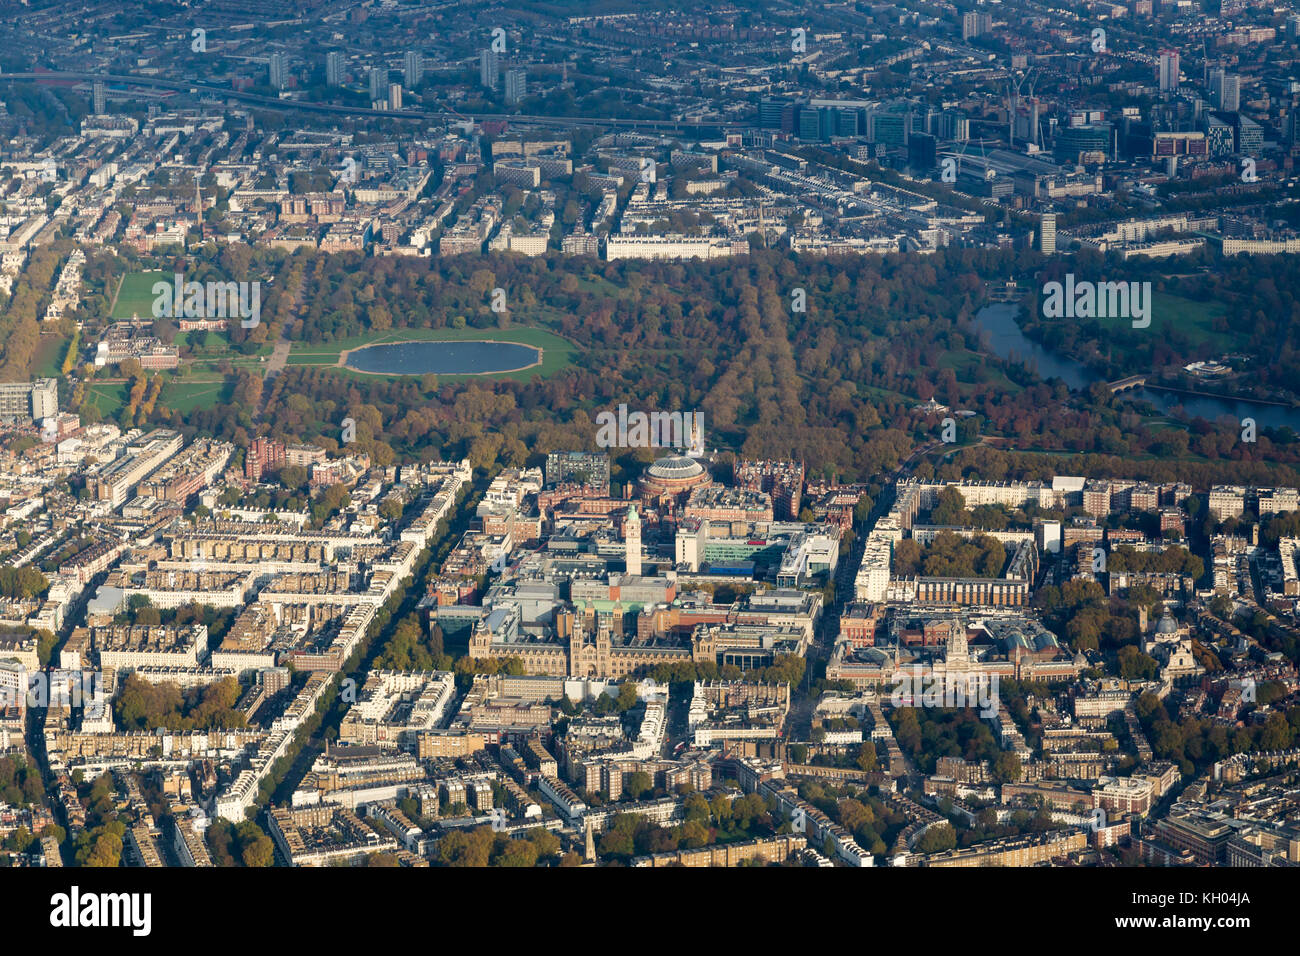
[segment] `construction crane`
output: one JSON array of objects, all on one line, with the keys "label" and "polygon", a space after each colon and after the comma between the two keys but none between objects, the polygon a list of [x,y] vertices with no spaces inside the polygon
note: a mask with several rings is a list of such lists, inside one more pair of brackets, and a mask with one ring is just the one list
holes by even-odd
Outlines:
[{"label": "construction crane", "polygon": [[[1009,112],[1008,120],[1009,146],[1014,149],[1015,135],[1015,121],[1018,109],[1020,89],[1033,72],[1032,68],[1024,73],[1016,72],[1008,74],[1008,90]],[[1016,78],[1013,86],[1013,77]]]},{"label": "construction crane", "polygon": [[1038,101],[1035,93],[1037,77],[1027,77],[1029,86],[1029,99],[1031,103],[1030,124],[1030,139],[1032,144],[1040,150],[1042,145],[1039,124]]}]

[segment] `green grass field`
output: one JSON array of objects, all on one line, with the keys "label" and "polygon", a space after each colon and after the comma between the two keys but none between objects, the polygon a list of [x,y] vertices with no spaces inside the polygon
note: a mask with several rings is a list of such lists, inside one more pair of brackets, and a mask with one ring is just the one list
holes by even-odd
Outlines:
[{"label": "green grass field", "polygon": [[60,378],[62,363],[67,350],[68,338],[52,334],[42,334],[39,343],[33,365],[33,373],[35,377],[49,377]]},{"label": "green grass field", "polygon": [[220,379],[213,381],[173,381],[164,386],[158,403],[186,414],[198,407],[210,407],[230,401],[233,390],[233,384]]},{"label": "green grass field", "polygon": [[99,410],[100,414],[106,417],[117,412],[128,400],[128,386],[124,383],[98,383],[89,385],[87,389],[87,401]]},{"label": "green grass field", "polygon": [[[159,404],[179,411],[184,414],[201,407],[211,407],[231,400],[234,384],[221,379],[206,378],[201,380],[170,380],[164,386],[159,399]],[[106,417],[116,414],[129,399],[129,388],[127,384],[106,382],[91,384],[88,389],[88,400]]]},{"label": "green grass field", "polygon": [[125,276],[119,288],[110,313],[110,318],[121,320],[138,316],[142,318],[153,318],[152,308],[155,297],[151,290],[155,282],[162,281],[172,282],[172,277],[164,272],[133,273]]},{"label": "green grass field", "polygon": [[[506,329],[393,329],[385,333],[363,335],[328,343],[294,343],[287,360],[289,366],[319,366],[336,367],[342,352],[367,345],[386,344],[405,341],[479,341],[512,342],[543,349],[543,358],[541,366],[493,375],[438,375],[439,380],[457,380],[473,378],[509,378],[526,381],[539,374],[545,376],[554,374],[570,364],[577,347],[562,337],[543,329],[521,326],[512,326]],[[343,373],[364,378],[382,377],[338,367]]]},{"label": "green grass field", "polygon": [[1012,381],[1000,370],[989,368],[985,357],[980,353],[968,349],[959,351],[945,351],[937,360],[938,367],[952,369],[964,394],[972,391],[975,386],[971,383],[992,384],[1004,392],[1016,394],[1023,390],[1021,386]]},{"label": "green grass field", "polygon": [[[1214,321],[1228,316],[1229,308],[1225,303],[1214,301],[1198,301],[1166,293],[1153,291],[1150,332],[1159,335],[1179,334],[1195,345],[1210,343],[1222,351],[1230,351],[1239,344],[1238,336],[1231,326],[1224,333],[1214,329]],[[1131,328],[1132,318],[1107,317],[1096,320],[1106,328]]]}]

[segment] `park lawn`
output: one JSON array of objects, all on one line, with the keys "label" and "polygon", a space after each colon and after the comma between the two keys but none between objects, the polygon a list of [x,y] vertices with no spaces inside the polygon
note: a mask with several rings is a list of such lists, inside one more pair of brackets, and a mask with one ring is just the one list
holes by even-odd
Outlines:
[{"label": "park lawn", "polygon": [[211,381],[171,381],[164,386],[159,399],[159,403],[184,414],[200,407],[213,407],[218,404],[230,402],[233,393],[234,383],[219,378]]},{"label": "park lawn", "polygon": [[[1167,293],[1152,291],[1153,299],[1150,328],[1144,331],[1167,338],[1175,333],[1194,345],[1211,344],[1219,351],[1232,351],[1246,338],[1231,327],[1225,332],[1214,330],[1214,320],[1226,317],[1229,313],[1229,306],[1220,301],[1198,301]],[[1132,319],[1125,317],[1104,317],[1095,320],[1108,329],[1132,328]]]},{"label": "park lawn", "polygon": [[1003,371],[989,366],[986,355],[967,349],[963,350],[948,350],[941,354],[937,363],[938,367],[952,369],[964,394],[971,392],[977,385],[992,384],[1004,393],[1017,394],[1024,388],[1007,377]]},{"label": "park lawn", "polygon": [[183,354],[188,348],[195,359],[203,360],[228,358],[233,362],[249,358],[268,357],[272,354],[274,346],[272,343],[261,343],[255,352],[247,356],[231,347],[228,333],[208,331],[202,348],[195,351],[190,341],[200,339],[202,333],[197,332],[178,332],[174,339],[174,344],[180,347]]},{"label": "park lawn", "polygon": [[582,290],[588,293],[612,298],[616,298],[622,289],[602,276],[598,275],[593,275],[588,277],[582,277],[577,279],[579,285]]},{"label": "park lawn", "polygon": [[66,353],[69,340],[63,336],[52,334],[41,334],[32,367],[34,378],[62,378],[61,366]]},{"label": "park lawn", "polygon": [[266,370],[266,360],[255,356],[240,356],[236,358],[202,358],[182,363],[182,377],[187,379],[193,376],[208,378],[221,375],[223,364],[228,361],[230,368],[249,371],[259,375]]},{"label": "park lawn", "polygon": [[175,341],[182,349],[181,371],[184,376],[195,374],[210,376],[219,374],[223,364],[228,363],[233,368],[259,371],[265,369],[267,361],[273,350],[273,345],[263,344],[252,354],[246,355],[230,347],[228,337],[222,334],[209,332],[203,348],[195,352],[189,344],[189,337],[200,333],[178,333]]},{"label": "park lawn", "polygon": [[[186,413],[201,407],[211,407],[219,403],[228,403],[233,395],[234,382],[218,377],[206,377],[198,381],[171,377],[167,377],[159,399],[159,404]],[[89,384],[88,399],[105,418],[113,415],[125,405],[129,398],[129,382],[102,382]]]},{"label": "park lawn", "polygon": [[[369,345],[386,344],[404,341],[481,341],[512,342],[543,349],[542,366],[492,375],[438,375],[439,381],[478,378],[509,378],[526,382],[536,375],[549,376],[569,365],[577,348],[573,343],[545,329],[523,326],[512,326],[507,328],[478,329],[469,327],[462,329],[393,329],[380,333],[372,333],[327,343],[295,343],[287,359],[287,365],[336,367],[342,351]],[[339,371],[365,379],[384,377],[355,371],[339,366]]]},{"label": "park lawn", "polygon": [[859,383],[851,383],[855,385],[857,395],[884,402],[894,403],[903,402],[920,402],[919,398],[896,391]]},{"label": "park lawn", "polygon": [[1172,417],[1164,415],[1156,415],[1154,416],[1144,416],[1144,421],[1148,430],[1157,432],[1174,430],[1183,431],[1188,431],[1187,426]]},{"label": "park lawn", "polygon": [[134,316],[151,319],[153,315],[152,309],[155,298],[152,289],[155,282],[163,281],[172,282],[172,275],[159,271],[142,273],[132,273],[125,276],[120,286],[109,317],[120,320],[130,319]]},{"label": "park lawn", "polygon": [[96,407],[104,418],[114,414],[127,402],[129,395],[128,383],[121,383],[106,383],[90,384],[87,389],[87,397],[90,403]]}]

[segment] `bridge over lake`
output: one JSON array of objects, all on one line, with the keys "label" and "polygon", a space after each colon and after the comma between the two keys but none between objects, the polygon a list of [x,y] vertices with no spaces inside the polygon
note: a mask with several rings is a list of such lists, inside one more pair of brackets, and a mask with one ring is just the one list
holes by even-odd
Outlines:
[{"label": "bridge over lake", "polygon": [[1133,375],[1107,384],[1112,393],[1117,393],[1124,390],[1141,387],[1146,384],[1147,375]]}]

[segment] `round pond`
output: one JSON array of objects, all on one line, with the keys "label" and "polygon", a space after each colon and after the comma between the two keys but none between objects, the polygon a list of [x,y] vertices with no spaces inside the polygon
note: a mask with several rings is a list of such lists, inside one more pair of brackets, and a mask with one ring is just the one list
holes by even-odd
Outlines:
[{"label": "round pond", "polygon": [[541,349],[515,343],[486,341],[414,341],[364,346],[347,352],[343,364],[353,370],[373,374],[432,375],[488,374],[513,371],[530,367],[541,363]]}]

